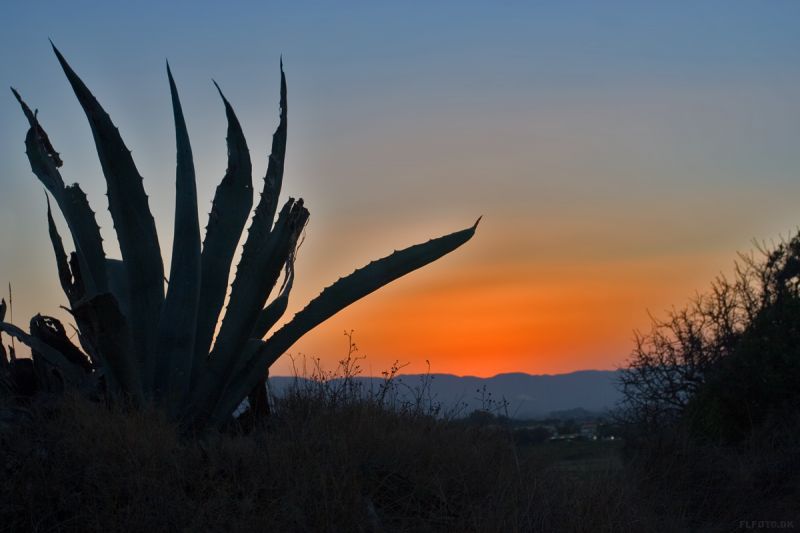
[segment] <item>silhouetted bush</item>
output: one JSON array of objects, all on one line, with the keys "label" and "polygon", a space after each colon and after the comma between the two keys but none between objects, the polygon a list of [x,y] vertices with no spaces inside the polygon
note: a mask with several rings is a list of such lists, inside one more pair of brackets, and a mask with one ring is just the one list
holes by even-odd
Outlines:
[{"label": "silhouetted bush", "polygon": [[619,415],[627,425],[629,437],[653,439],[656,434],[686,424],[695,435],[731,443],[740,441],[764,423],[797,411],[800,406],[800,265],[800,234],[770,250],[759,249],[760,255],[740,256],[732,280],[720,275],[712,284],[710,291],[697,297],[684,309],[672,311],[665,320],[654,319],[651,332],[638,335],[632,358],[621,374],[622,408]]},{"label": "silhouetted bush", "polygon": [[779,425],[782,419],[791,419],[795,413],[800,412],[800,301],[796,294],[787,294],[763,310],[746,331],[734,351],[720,362],[709,374],[704,385],[688,405],[687,417],[692,428],[699,434],[710,439],[731,443],[740,441],[765,424]]},{"label": "silhouetted bush", "polygon": [[740,524],[766,516],[777,523],[797,525],[800,518],[800,444],[796,436],[800,433],[800,234],[770,250],[759,249],[759,255],[741,256],[732,279],[717,277],[708,293],[697,296],[688,307],[671,312],[665,321],[654,320],[651,332],[638,336],[633,356],[621,375],[622,406],[618,414],[626,441],[627,469],[646,499],[655,502],[658,515],[680,513],[685,519],[682,526],[690,530],[726,531],[744,527]]}]

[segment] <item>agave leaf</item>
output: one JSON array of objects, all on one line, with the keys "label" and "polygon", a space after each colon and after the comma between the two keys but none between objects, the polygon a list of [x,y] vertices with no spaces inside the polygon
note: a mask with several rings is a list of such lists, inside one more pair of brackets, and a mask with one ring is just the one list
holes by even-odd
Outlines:
[{"label": "agave leaf", "polygon": [[263,338],[284,314],[288,306],[289,295],[293,285],[294,277],[294,269],[292,257],[287,262],[285,268],[285,280],[282,288],[276,298],[265,307],[259,315],[250,338],[259,339]]},{"label": "agave leaf", "polygon": [[[136,349],[144,369],[153,369],[158,319],[164,296],[164,269],[154,220],[150,211],[142,180],[129,151],[109,116],[57,49],[52,47],[89,121],[108,189],[109,210],[112,216],[123,259],[126,263],[130,287],[131,307],[130,311],[131,331]],[[152,376],[146,373],[142,376],[144,388],[149,392],[152,387]]]},{"label": "agave leaf", "polygon": [[143,400],[143,394],[140,370],[134,350],[128,323],[121,312],[117,301],[113,295],[106,293],[84,301],[72,311],[83,332],[90,339],[95,352],[102,354],[103,358],[100,362],[111,376],[112,383],[118,384],[121,392],[138,404]]},{"label": "agave leaf", "polygon": [[[242,258],[237,268],[237,274],[232,284],[231,295],[221,327],[211,355],[211,359],[228,357],[237,352],[253,330],[257,318],[280,275],[281,270],[292,252],[297,238],[308,217],[308,212],[303,206],[302,200],[296,202],[290,198],[282,209],[274,229],[266,234],[251,227],[242,254]],[[260,239],[253,238],[256,234]]]},{"label": "agave leaf", "polygon": [[440,237],[395,252],[388,256],[370,263],[326,288],[288,323],[274,334],[267,342],[266,351],[276,353],[275,359],[268,360],[268,366],[304,334],[347,306],[396,279],[436,260],[464,244],[474,235],[480,219],[469,228]]},{"label": "agave leaf", "polygon": [[92,371],[93,366],[88,357],[78,348],[73,344],[67,335],[63,325],[57,318],[37,314],[31,319],[29,329],[30,335],[41,340],[60,352],[67,361],[88,373]]},{"label": "agave leaf", "polygon": [[15,325],[4,322],[0,322],[0,331],[3,331],[25,344],[40,354],[48,363],[57,368],[65,380],[73,385],[80,386],[85,380],[85,374],[80,368],[69,362],[63,354],[43,341],[26,333]]},{"label": "agave leaf", "polygon": [[[64,249],[62,240],[53,219],[48,197],[47,208],[48,230],[56,261],[60,281],[64,292],[73,308],[81,305],[81,301],[86,297],[82,278],[79,263],[76,259],[77,254],[73,254],[72,258],[73,268],[71,267]],[[104,361],[96,352],[87,350],[98,366],[105,366]],[[63,332],[63,327],[57,320],[47,317],[43,318],[54,321],[56,330]],[[77,361],[70,358],[69,347],[65,346],[61,353],[73,362]],[[34,322],[31,321],[31,333],[34,334]],[[108,384],[110,389],[115,387],[115,381]],[[83,327],[83,322],[78,320],[79,326]],[[37,315],[34,320],[41,316]]]},{"label": "agave leaf", "polygon": [[128,283],[128,275],[126,269],[126,265],[123,261],[118,259],[108,258],[106,261],[106,269],[108,274],[109,288],[117,302],[120,312],[126,317],[130,316],[130,287]]},{"label": "agave leaf", "polygon": [[[63,162],[60,158],[60,154],[56,152],[51,143],[47,134],[44,130],[38,123],[37,118],[37,112],[33,112],[21,97],[19,93],[11,86],[11,90],[21,107],[23,112],[27,119],[30,126],[33,130],[30,134],[39,140],[43,149],[43,152],[47,154],[47,159],[57,168],[62,166]],[[57,185],[58,181],[54,181],[53,185]]]},{"label": "agave leaf", "polygon": [[[285,312],[288,306],[288,298],[293,285],[294,277],[294,261],[296,256],[297,236],[292,236],[290,254],[285,263],[285,277],[277,297],[259,313],[249,340],[260,340],[278,321]],[[211,375],[225,378],[237,374],[242,367],[248,363],[249,356],[247,350],[240,350],[224,358],[212,359],[211,364],[215,369],[216,373]],[[219,384],[221,385],[225,383],[224,379]],[[298,234],[301,230],[295,230]],[[276,228],[281,227],[276,224]]]},{"label": "agave leaf", "polygon": [[65,218],[78,254],[85,286],[90,296],[107,290],[102,240],[94,215],[83,192],[77,184],[65,186],[58,168],[62,165],[62,161],[51,145],[46,133],[38,121],[36,114],[32,112],[16,90],[11,88],[30,124],[30,128],[26,136],[26,152],[33,172],[54,197]]},{"label": "agave leaf", "polygon": [[236,276],[231,287],[231,296],[211,356],[212,361],[215,357],[226,357],[240,349],[241,345],[253,330],[258,315],[281,274],[282,269],[293,249],[292,237],[305,222],[309,213],[303,206],[302,200],[296,202],[290,198],[283,207],[273,230],[265,234],[255,228],[251,227],[242,252],[242,259],[236,269]]},{"label": "agave leaf", "polygon": [[272,226],[277,207],[283,179],[287,137],[287,98],[286,81],[281,59],[280,68],[281,76],[280,99],[280,116],[279,123],[273,135],[271,153],[268,159],[268,166],[264,181],[261,197],[253,218],[253,227],[262,228],[269,232]]},{"label": "agave leaf", "polygon": [[50,205],[49,196],[46,196],[47,200],[47,217],[49,234],[55,257],[58,274],[61,286],[71,305],[82,295],[75,294],[72,278],[72,274],[69,265],[67,255],[64,248],[63,243],[53,219]]},{"label": "agave leaf", "polygon": [[55,152],[44,130],[39,123],[37,114],[31,111],[29,107],[18,92],[12,86],[11,90],[21,107],[28,121],[30,126],[25,139],[26,153],[33,172],[46,188],[56,198],[60,197],[65,185],[58,169],[63,163],[60,158],[56,159],[50,154]]},{"label": "agave leaf", "polygon": [[9,369],[10,363],[4,346],[2,343],[2,335],[0,335],[0,380],[4,379],[7,375],[6,373]]},{"label": "agave leaf", "polygon": [[[253,305],[260,300],[259,309],[263,306],[279,275],[282,266],[291,264],[289,256],[293,251],[300,231],[305,224],[308,214],[302,206],[302,198],[295,206],[290,199],[282,210],[282,214],[298,216],[301,211],[305,212],[303,222],[297,222],[293,227],[285,226],[279,231],[272,227],[283,177],[287,132],[287,114],[286,81],[281,60],[280,120],[273,137],[272,148],[263,187],[243,249],[241,261],[237,268],[237,275],[233,284],[234,289],[243,283],[245,288],[232,291],[231,298],[222,327],[223,328],[230,312],[231,320],[238,324],[237,328],[247,328],[247,323],[252,323],[258,315],[253,315]],[[219,338],[224,344],[227,340],[221,328]],[[280,246],[280,252],[273,251],[270,246]],[[242,296],[249,302],[240,306]],[[232,329],[240,333],[244,329]],[[277,311],[279,307],[274,307],[271,312]],[[242,307],[247,307],[247,311],[243,312]],[[290,239],[281,241],[282,237]]]},{"label": "agave leaf", "polygon": [[254,354],[245,365],[241,365],[238,372],[232,376],[211,417],[212,423],[217,424],[224,422],[263,376],[266,369],[307,332],[354,302],[396,279],[434,261],[461,246],[473,236],[478,224],[480,218],[472,227],[412,246],[370,263],[326,288],[290,321],[274,333]]},{"label": "agave leaf", "polygon": [[227,136],[228,160],[226,173],[215,194],[203,244],[201,259],[201,282],[195,346],[195,359],[192,368],[192,388],[196,384],[205,366],[214,333],[227,291],[232,260],[251,208],[253,200],[252,167],[249,152],[241,127],[232,107],[217,86],[225,107],[227,122]]},{"label": "agave leaf", "polygon": [[[272,151],[269,157],[268,167],[259,201],[256,207],[246,240],[243,246],[242,260],[237,268],[237,275],[234,281],[234,288],[239,279],[259,278],[262,287],[252,301],[258,301],[263,297],[259,307],[263,307],[265,301],[277,278],[273,275],[276,266],[278,275],[281,267],[285,262],[282,257],[269,257],[269,250],[265,253],[264,248],[275,242],[271,233],[283,178],[287,136],[287,100],[286,81],[281,59],[280,67],[281,77],[280,102],[280,116],[279,123],[273,136]],[[253,320],[252,309],[244,315],[240,315],[238,311],[232,312],[232,318],[242,327]],[[218,354],[226,349],[218,350],[215,345],[214,352]],[[219,338],[226,339],[221,328]],[[264,276],[261,272],[266,267],[268,275]],[[291,204],[286,204],[285,209],[291,208]],[[265,261],[269,261],[269,266],[264,265]],[[231,303],[227,308],[230,312]],[[231,301],[234,298],[232,290]],[[228,347],[228,354],[232,348]],[[212,352],[212,358],[216,356]],[[223,319],[223,329],[225,324]]]},{"label": "agave leaf", "polygon": [[62,213],[67,221],[80,262],[84,283],[88,292],[87,296],[93,296],[95,292],[100,293],[108,291],[108,285],[104,249],[99,227],[96,222],[95,213],[91,210],[87,197],[78,184],[73,184],[65,187],[63,191],[63,198],[59,203]]},{"label": "agave leaf", "polygon": [[[0,367],[8,368],[7,367],[9,363],[8,357],[3,344],[2,334],[0,332]],[[4,322],[7,308],[6,303],[4,299],[0,299],[0,322]]]},{"label": "agave leaf", "polygon": [[281,269],[294,249],[299,230],[305,223],[309,214],[302,206],[302,199],[296,205],[291,198],[281,211],[281,216],[292,217],[304,217],[302,221],[289,222],[288,217],[279,231],[277,224],[272,228],[283,176],[287,131],[287,120],[286,81],[281,60],[280,120],[273,137],[272,150],[261,196],[253,216],[253,220],[243,247],[242,255],[233,284],[230,301],[215,345],[211,355],[212,360],[216,357],[220,363],[229,359],[241,350],[242,344],[252,330],[258,315],[280,274]]},{"label": "agave leaf", "polygon": [[229,376],[244,361],[242,353],[268,296],[280,276],[281,269],[293,252],[298,237],[308,218],[308,212],[303,205],[302,199],[296,202],[290,198],[282,209],[274,228],[262,242],[253,242],[249,235],[232,287],[229,303],[216,341],[209,360],[209,370],[204,378],[199,382],[195,397],[199,411],[204,412],[215,403]]},{"label": "agave leaf", "polygon": [[[252,391],[255,385],[246,391],[244,396],[240,397],[238,402],[229,401],[234,394],[238,394],[238,381],[226,387],[216,395],[220,402],[205,408],[209,410],[195,410],[193,423],[198,427],[222,427],[229,420],[232,413],[242,402],[246,396]],[[241,351],[242,360],[249,361],[257,358],[265,343],[261,340],[257,339],[248,339]],[[256,384],[268,375],[268,369],[263,367],[256,380]],[[235,403],[225,415],[222,414],[230,403]],[[238,373],[243,373],[245,370],[240,368]]]},{"label": "agave leaf", "polygon": [[[227,375],[235,375],[240,372],[243,366],[247,365],[255,350],[260,348],[263,343],[260,339],[273,327],[284,314],[288,306],[288,299],[293,283],[294,278],[293,257],[290,257],[286,264],[286,277],[277,297],[264,308],[259,315],[251,336],[247,341],[245,347],[233,360],[229,362]],[[250,393],[251,401],[251,409],[255,409],[252,400],[253,393],[260,397],[261,392],[266,386],[265,381],[269,369],[265,369],[262,380],[257,383]],[[211,374],[218,378],[224,376],[222,365],[218,365],[220,374]]]},{"label": "agave leaf", "polygon": [[188,393],[191,377],[191,367],[193,363],[197,313],[199,300],[201,246],[197,206],[196,182],[190,141],[177,90],[169,65],[167,71],[173,107],[176,136],[177,166],[176,171],[176,198],[174,240],[168,290],[159,322],[159,358],[157,369],[156,383],[162,387],[162,394],[168,393],[171,398],[181,401]]}]

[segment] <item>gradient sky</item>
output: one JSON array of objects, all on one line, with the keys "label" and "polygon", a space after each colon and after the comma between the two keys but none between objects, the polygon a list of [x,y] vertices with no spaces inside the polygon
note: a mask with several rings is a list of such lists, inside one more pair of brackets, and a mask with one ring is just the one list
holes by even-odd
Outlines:
[{"label": "gradient sky", "polygon": [[[702,2],[286,2],[269,6],[264,2],[3,2],[0,9],[0,85],[16,87],[34,108],[65,162],[62,173],[67,182],[80,181],[100,219],[109,255],[116,255],[102,176],[87,123],[47,43],[50,36],[110,113],[143,173],[166,259],[171,247],[174,200],[174,136],[164,61],[168,57],[179,88],[194,151],[202,222],[226,165],[224,112],[210,79],[217,80],[236,109],[248,141],[259,185],[278,112],[278,58],[283,54],[288,81],[289,133],[284,195],[303,196],[312,214],[300,255],[290,312],[296,311],[332,280],[389,251],[467,226],[483,214],[476,238],[453,254],[394,283],[345,310],[297,343],[291,353],[319,357],[329,369],[347,352],[343,331],[353,329],[368,372],[378,374],[398,358],[409,372],[423,371],[429,359],[432,371],[488,376],[503,372],[553,373],[620,366],[630,352],[634,330],[649,325],[648,310],[656,316],[705,289],[714,276],[731,268],[736,252],[751,249],[753,239],[772,241],[797,229],[800,215],[800,2],[722,0]],[[64,304],[46,231],[44,196],[24,156],[25,119],[9,91],[0,101],[0,282],[13,282],[15,321],[24,325],[36,311],[63,317],[56,307]],[[290,373],[291,361],[283,356],[272,373]]]}]

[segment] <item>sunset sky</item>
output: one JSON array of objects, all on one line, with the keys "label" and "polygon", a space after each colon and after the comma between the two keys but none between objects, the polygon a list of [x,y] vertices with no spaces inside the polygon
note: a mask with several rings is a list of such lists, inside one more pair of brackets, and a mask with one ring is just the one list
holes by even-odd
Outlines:
[{"label": "sunset sky", "polygon": [[[285,2],[268,7],[266,2],[3,2],[0,11],[0,84],[17,88],[38,114],[62,160],[65,182],[80,181],[99,217],[109,255],[117,256],[102,176],[87,122],[48,44],[50,36],[114,119],[144,177],[166,262],[170,256],[174,205],[174,132],[164,61],[168,57],[179,88],[194,151],[202,225],[226,165],[224,111],[210,79],[218,81],[242,123],[253,160],[255,187],[260,188],[271,137],[278,120],[279,58],[282,53],[288,82],[289,136],[283,196],[303,197],[312,214],[299,258],[289,317],[335,278],[393,250],[471,225],[480,214],[484,217],[474,239],[459,250],[351,306],[299,341],[291,352],[321,358],[329,369],[348,351],[343,331],[353,329],[368,373],[379,374],[397,360],[410,363],[405,372],[431,371],[488,376],[503,372],[553,373],[618,367],[629,354],[634,330],[705,288],[716,274],[729,271],[738,251],[788,235],[800,225],[800,1],[717,1],[697,2]],[[23,326],[36,311],[66,318],[46,229],[44,194],[24,155],[25,118],[8,90],[0,101],[0,282],[14,284],[14,321]],[[273,368],[273,374],[291,373],[291,362],[285,355]]]}]

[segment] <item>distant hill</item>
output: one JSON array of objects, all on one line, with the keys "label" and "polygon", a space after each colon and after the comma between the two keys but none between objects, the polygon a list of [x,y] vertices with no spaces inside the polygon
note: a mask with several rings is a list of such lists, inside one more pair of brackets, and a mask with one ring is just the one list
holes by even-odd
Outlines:
[{"label": "distant hill", "polygon": [[[543,418],[552,414],[581,413],[588,412],[599,413],[613,408],[620,397],[615,384],[619,372],[611,371],[584,370],[565,374],[547,375],[533,375],[522,373],[507,373],[488,378],[469,376],[461,377],[449,374],[431,374],[431,393],[445,410],[460,408],[466,414],[482,407],[484,397],[498,402],[504,399],[508,401],[508,414],[513,418]],[[294,381],[294,377],[276,376],[270,379],[273,394],[281,396]],[[406,389],[420,386],[422,375],[402,375],[397,378],[400,382],[398,394],[409,394]],[[365,387],[377,390],[382,380],[378,378],[356,378]]]}]

